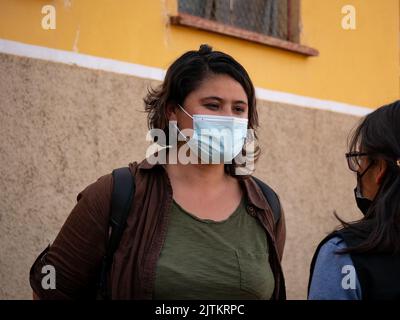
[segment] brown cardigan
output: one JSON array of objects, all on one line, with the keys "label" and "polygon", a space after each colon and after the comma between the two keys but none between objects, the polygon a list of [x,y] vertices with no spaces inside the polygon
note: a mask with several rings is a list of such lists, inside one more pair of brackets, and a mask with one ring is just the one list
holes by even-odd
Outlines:
[{"label": "brown cardigan", "polygon": [[[96,295],[96,285],[108,235],[111,195],[113,182],[111,173],[101,177],[78,194],[76,204],[53,243],[40,254],[32,266],[30,272],[30,285],[40,299],[94,299]],[[135,178],[136,188],[133,204],[121,242],[114,256],[114,261],[108,277],[108,285],[112,299],[151,299],[154,287],[156,266],[166,234],[168,226],[169,211],[173,198],[171,185],[167,173],[162,165],[151,165],[145,160],[128,164]],[[273,299],[285,299],[285,285],[280,261],[282,257],[285,240],[285,220],[283,212],[277,225],[275,226],[270,208],[257,184],[251,179],[246,178],[239,181],[248,201],[247,212],[258,219],[265,230],[269,244],[269,259],[275,279],[275,287]],[[42,289],[41,282],[43,277],[42,268],[46,263],[54,266],[56,271],[56,289]]]}]

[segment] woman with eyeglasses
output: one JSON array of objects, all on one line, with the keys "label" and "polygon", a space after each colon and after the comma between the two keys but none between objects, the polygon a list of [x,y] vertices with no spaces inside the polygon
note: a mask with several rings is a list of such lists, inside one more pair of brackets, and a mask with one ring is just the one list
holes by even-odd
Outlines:
[{"label": "woman with eyeglasses", "polygon": [[349,146],[350,151],[346,155],[349,168],[357,174],[357,186],[354,191],[357,205],[363,215],[359,221],[348,223],[337,217],[342,224],[342,228],[332,233],[323,240],[318,247],[311,263],[308,299],[313,300],[361,300],[400,299],[400,101],[381,107],[365,117],[352,135]]}]

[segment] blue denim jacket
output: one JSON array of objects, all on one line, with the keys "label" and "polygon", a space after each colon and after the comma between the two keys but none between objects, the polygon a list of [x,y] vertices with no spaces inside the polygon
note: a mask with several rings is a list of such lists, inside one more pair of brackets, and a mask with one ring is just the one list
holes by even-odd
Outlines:
[{"label": "blue denim jacket", "polygon": [[308,299],[311,300],[361,300],[361,287],[356,274],[355,275],[355,288],[344,288],[342,284],[344,278],[350,273],[346,272],[351,268],[355,271],[352,259],[349,254],[336,254],[335,252],[347,247],[342,238],[334,237],[324,244],[320,249],[317,258],[311,282]]}]

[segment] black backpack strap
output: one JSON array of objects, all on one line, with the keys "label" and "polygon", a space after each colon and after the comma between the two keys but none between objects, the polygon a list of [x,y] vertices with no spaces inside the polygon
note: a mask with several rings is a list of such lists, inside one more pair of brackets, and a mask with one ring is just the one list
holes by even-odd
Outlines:
[{"label": "black backpack strap", "polygon": [[272,188],[271,188],[265,183],[259,179],[253,176],[252,177],[254,181],[255,181],[262,191],[264,196],[271,207],[274,218],[275,224],[276,225],[280,219],[281,213],[281,207],[279,199],[277,195]]},{"label": "black backpack strap", "polygon": [[105,299],[109,298],[107,295],[107,274],[112,264],[114,254],[117,249],[126,225],[126,221],[130,211],[135,190],[135,183],[134,178],[128,166],[117,169],[113,170],[112,174],[113,178],[113,187],[111,203],[111,211],[109,225],[111,232],[108,242],[105,255],[103,259],[101,270],[99,286],[98,286],[100,298]]}]

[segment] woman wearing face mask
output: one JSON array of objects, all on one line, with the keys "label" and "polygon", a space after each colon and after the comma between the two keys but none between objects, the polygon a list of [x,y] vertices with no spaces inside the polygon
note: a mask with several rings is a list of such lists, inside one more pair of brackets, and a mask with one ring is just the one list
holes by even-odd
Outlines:
[{"label": "woman wearing face mask", "polygon": [[392,104],[384,106],[367,115],[355,131],[350,142],[350,152],[346,155],[349,168],[357,174],[357,186],[355,190],[355,200],[364,217],[354,223],[347,223],[339,219],[343,225],[342,229],[331,234],[321,242],[314,256],[311,266],[309,290],[309,299],[367,300],[376,299],[400,299],[400,100]]},{"label": "woman wearing face mask", "polygon": [[[285,299],[285,288],[281,265],[285,236],[285,223],[283,213],[279,206],[279,219],[274,218],[272,207],[259,185],[249,174],[237,174],[247,167],[238,161],[247,138],[247,129],[256,129],[258,125],[254,87],[245,69],[229,55],[202,45],[199,50],[186,52],[168,68],[163,84],[154,90],[150,90],[145,99],[149,128],[164,132],[166,136],[163,152],[167,152],[166,163],[153,162],[158,152],[139,163],[134,162],[129,165],[136,187],[131,211],[108,277],[108,294],[111,299]],[[79,194],[79,201],[53,244],[37,260],[31,270],[31,284],[38,298],[90,298],[95,290],[99,266],[106,249],[104,240],[108,229],[110,199],[113,181],[111,174],[103,176]],[[59,280],[56,290],[45,291],[40,288],[40,270],[44,263],[54,265]],[[258,147],[248,152],[257,159],[259,152]],[[174,129],[178,139],[171,139],[170,129]]]}]

